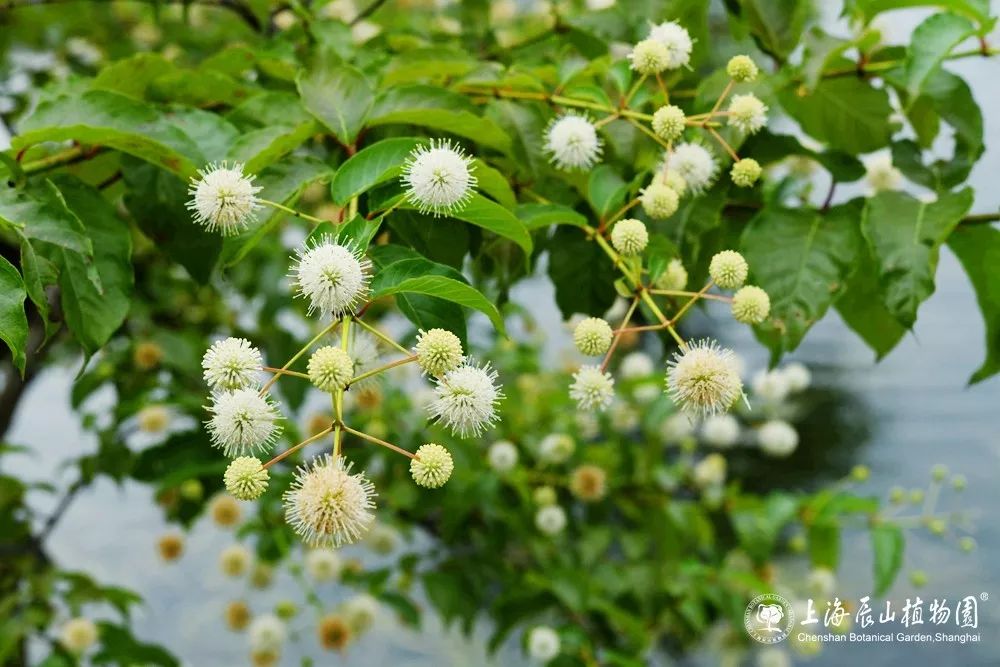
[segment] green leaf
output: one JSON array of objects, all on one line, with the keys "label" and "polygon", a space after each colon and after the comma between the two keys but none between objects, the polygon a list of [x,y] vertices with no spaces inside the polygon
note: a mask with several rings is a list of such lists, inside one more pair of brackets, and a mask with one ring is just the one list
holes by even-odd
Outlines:
[{"label": "green leaf", "polygon": [[812,93],[797,89],[785,89],[779,92],[779,98],[783,106],[799,123],[804,131],[818,139],[851,154],[867,153],[888,145],[891,137],[891,128],[889,120],[892,110],[886,90],[875,88],[867,81],[854,77],[840,77],[822,80]]},{"label": "green leaf", "polygon": [[883,12],[899,9],[917,7],[927,7],[942,8],[967,17],[979,23],[982,29],[988,30],[995,20],[990,18],[990,0],[849,0],[845,4],[845,14],[853,14],[866,24],[874,17]]},{"label": "green leaf", "polygon": [[[463,342],[467,339],[465,315],[461,306],[438,298],[419,294],[400,293],[395,296],[396,303],[400,310],[418,329],[427,330],[434,328],[441,328],[454,332]],[[426,260],[413,250],[399,245],[389,244],[369,248],[369,256],[375,267],[381,271],[391,265],[399,264],[394,270],[396,277],[392,279],[398,281],[406,278],[430,274],[441,275],[464,281],[463,275],[453,268]],[[404,260],[417,260],[408,264],[403,264]]]},{"label": "green leaf", "polygon": [[46,342],[57,329],[58,325],[50,320],[50,305],[46,287],[55,284],[58,276],[58,269],[50,260],[40,254],[28,238],[21,237],[21,269],[28,296],[34,304],[43,322]]},{"label": "green leaf", "polygon": [[[509,210],[477,193],[460,209],[449,212],[448,216],[480,227],[512,241],[522,248],[526,256],[530,256],[533,246],[531,237],[523,223]],[[413,202],[405,201],[399,208],[408,209],[415,209]]]},{"label": "green leaf", "polygon": [[859,335],[876,354],[876,359],[880,360],[892,350],[904,336],[907,330],[892,315],[883,304],[880,296],[877,266],[869,248],[865,244],[859,251],[857,267],[848,280],[846,290],[836,302],[835,308],[848,326]]},{"label": "green leaf", "polygon": [[202,284],[209,281],[223,246],[223,239],[219,234],[207,232],[204,228],[194,222],[185,204],[189,197],[186,183],[171,172],[130,157],[122,163],[123,178],[128,188],[124,198],[125,205],[144,234],[169,258],[184,267],[193,279]]},{"label": "green leaf", "polygon": [[527,230],[532,231],[548,227],[552,225],[570,225],[580,227],[588,226],[588,221],[585,216],[566,206],[555,204],[519,204],[515,210],[515,214],[522,222]]},{"label": "green leaf", "polygon": [[172,63],[158,53],[143,53],[134,53],[129,57],[113,62],[102,68],[91,84],[94,89],[101,89],[115,92],[140,100],[144,99],[148,88],[155,79],[163,75],[178,70],[177,66]]},{"label": "green leaf", "polygon": [[538,107],[517,103],[511,100],[494,100],[489,103],[486,110],[486,116],[495,122],[511,139],[511,154],[514,163],[512,173],[523,173],[533,179],[548,168],[545,156],[537,147],[542,145],[547,118]]},{"label": "green leaf", "polygon": [[79,95],[63,95],[41,102],[35,110],[20,123],[20,133],[13,138],[12,147],[17,151],[42,142],[74,140],[84,144],[107,146],[159,165],[187,179],[196,175],[197,170],[206,160],[195,142],[154,107],[119,94],[101,90],[92,90]]},{"label": "green leaf", "polygon": [[800,0],[742,0],[740,4],[743,15],[751,32],[761,49],[783,61],[798,45],[810,12],[811,4]]},{"label": "green leaf", "polygon": [[599,316],[610,308],[616,297],[614,282],[619,277],[612,264],[596,243],[588,239],[580,230],[565,226],[559,226],[547,245],[549,252],[548,274],[555,286],[555,299],[564,319],[568,319],[575,313]]},{"label": "green leaf", "polygon": [[750,137],[742,146],[741,153],[757,160],[762,166],[778,162],[792,155],[806,156],[815,160],[827,170],[837,182],[852,182],[861,179],[866,173],[864,165],[854,156],[844,152],[835,150],[825,151],[814,151],[803,146],[798,139],[790,135],[771,134],[766,128]]},{"label": "green leaf", "polygon": [[339,61],[334,54],[320,53],[309,67],[302,71],[296,79],[297,88],[305,108],[329,129],[343,145],[352,145],[365,124],[373,101],[373,87],[361,71]]},{"label": "green leaf", "polygon": [[103,289],[99,291],[85,278],[87,269],[79,255],[64,251],[59,278],[62,309],[67,325],[88,356],[104,345],[121,325],[129,311],[133,284],[133,271],[131,261],[131,236],[127,225],[119,219],[113,206],[105,200],[99,191],[72,177],[62,176],[56,181],[70,209],[87,220],[87,230],[95,249],[94,261]]},{"label": "green leaf", "polygon": [[28,327],[24,304],[27,294],[24,283],[20,274],[12,264],[0,255],[0,337],[11,351],[15,365],[23,376],[26,362],[25,349],[27,343]]},{"label": "green leaf", "polygon": [[460,270],[470,245],[470,229],[464,222],[448,218],[436,218],[416,211],[398,210],[387,216],[388,223],[398,240],[410,246],[421,255],[434,262],[439,262]]},{"label": "green leaf", "polygon": [[473,173],[477,180],[477,186],[480,191],[490,196],[506,209],[513,209],[517,204],[516,196],[503,173],[487,164],[482,160],[478,158],[473,160],[474,168]]},{"label": "green leaf", "polygon": [[918,306],[934,292],[934,280],[940,247],[970,207],[973,199],[972,190],[967,188],[959,192],[942,194],[936,202],[924,203],[902,192],[883,192],[867,200],[862,219],[862,231],[876,259],[882,301],[894,318],[907,329],[915,323]]},{"label": "green leaf", "polygon": [[240,135],[239,130],[224,118],[214,113],[195,108],[181,107],[173,107],[163,115],[167,121],[184,132],[199,148],[205,162],[208,163],[223,159],[227,154],[232,144]]},{"label": "green leaf", "polygon": [[737,499],[732,506],[730,517],[741,545],[754,560],[760,562],[770,557],[773,552],[775,544],[780,533],[795,517],[798,507],[798,501],[790,495],[776,493],[764,499],[748,496]]},{"label": "green leaf", "polygon": [[68,209],[58,189],[47,179],[39,183],[33,183],[23,188],[0,187],[0,221],[10,225],[27,238],[51,244],[86,257],[93,257],[93,246],[79,218]]},{"label": "green leaf", "polygon": [[624,203],[628,190],[628,183],[623,180],[616,169],[608,165],[602,164],[597,167],[591,172],[587,188],[587,197],[595,212],[603,219],[620,209]]},{"label": "green leaf", "polygon": [[396,280],[400,271],[390,265],[373,280],[372,291],[372,299],[402,293],[413,293],[431,296],[477,310],[486,315],[500,334],[506,335],[503,319],[495,305],[477,290],[469,285],[456,279],[438,275],[425,275]]},{"label": "green leaf", "polygon": [[803,41],[804,45],[804,52],[802,70],[805,86],[810,90],[814,89],[821,79],[824,71],[828,69],[831,62],[838,60],[843,53],[854,45],[852,41],[833,36],[814,26],[807,32]]},{"label": "green leaf", "polygon": [[98,623],[101,643],[100,648],[91,658],[94,665],[118,665],[139,663],[148,667],[179,667],[180,663],[167,651],[158,645],[145,643],[136,639],[128,628],[102,621]]},{"label": "green leaf", "polygon": [[244,163],[246,173],[255,174],[297,148],[306,141],[316,132],[317,126],[314,121],[306,121],[295,126],[281,125],[273,125],[243,134],[229,147],[228,160]]},{"label": "green leaf", "polygon": [[913,31],[908,49],[905,65],[905,73],[906,89],[911,101],[920,95],[928,78],[954,47],[975,33],[975,27],[966,19],[951,13],[938,13],[928,17]]},{"label": "green leaf", "polygon": [[982,365],[970,378],[970,384],[979,382],[990,377],[1000,371],[1000,275],[995,268],[1000,265],[1000,230],[988,225],[962,225],[948,238],[948,245],[958,258],[972,283],[984,321],[986,338],[986,357]]},{"label": "green leaf", "polygon": [[489,118],[477,115],[474,108],[465,96],[429,86],[418,85],[393,88],[380,94],[372,108],[368,126],[378,126],[396,124],[415,125],[440,130],[472,140],[480,144],[507,153],[511,148],[511,138],[499,125]]},{"label": "green leaf", "polygon": [[874,582],[875,588],[874,592],[876,596],[882,595],[889,590],[901,567],[905,542],[902,531],[898,526],[890,524],[881,524],[871,528],[871,537],[873,553]]},{"label": "green leaf", "polygon": [[425,138],[402,137],[382,140],[366,147],[344,162],[339,168],[331,183],[331,196],[334,202],[345,207],[351,199],[367,191],[374,186],[392,179],[400,174],[403,164],[412,151],[418,146],[426,143]]},{"label": "green leaf", "polygon": [[765,208],[749,222],[740,242],[751,272],[751,282],[765,290],[771,298],[771,312],[768,320],[755,328],[756,335],[771,351],[771,361],[775,364],[782,354],[796,349],[810,327],[822,318],[828,308],[843,291],[856,262],[861,242],[858,226],[860,206],[858,201],[831,208],[825,214],[809,209]]}]

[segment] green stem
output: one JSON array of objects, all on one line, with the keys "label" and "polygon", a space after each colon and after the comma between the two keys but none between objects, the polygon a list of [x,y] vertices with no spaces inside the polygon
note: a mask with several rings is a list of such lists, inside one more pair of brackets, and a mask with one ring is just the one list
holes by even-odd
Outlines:
[{"label": "green stem", "polygon": [[706,285],[690,299],[685,303],[670,322],[675,325],[693,305],[697,301],[705,296],[707,292],[711,287],[714,284],[711,278]]},{"label": "green stem", "polygon": [[260,390],[260,395],[263,396],[285,371],[308,351],[312,346],[324,336],[333,331],[340,324],[340,320],[335,320],[312,339],[308,342],[285,364],[274,375]]},{"label": "green stem", "polygon": [[380,331],[376,328],[366,323],[360,319],[353,320],[359,325],[377,337],[406,355],[410,355],[411,351],[402,346],[390,337]]},{"label": "green stem", "polygon": [[698,292],[679,290],[650,289],[649,292],[655,295],[676,296],[687,296],[692,297],[696,296],[702,298],[728,302],[732,302],[732,297],[728,297],[724,295],[710,294],[706,293],[702,294]]},{"label": "green stem", "polygon": [[417,360],[417,355],[410,355],[410,356],[394,361],[354,377],[348,384],[347,388],[368,378],[376,375],[395,367],[397,367]]},{"label": "green stem", "polygon": [[335,428],[331,426],[310,437],[276,456],[262,466],[266,469],[277,463],[309,444],[318,440],[331,432]]},{"label": "green stem", "polygon": [[277,202],[264,199],[258,199],[259,202],[285,212],[296,217],[318,224],[330,222],[329,221],[301,212]]},{"label": "green stem", "polygon": [[641,86],[645,81],[647,77],[647,74],[642,74],[636,81],[626,95],[623,106],[627,107],[630,102]]},{"label": "green stem", "polygon": [[[860,73],[876,73],[893,69],[903,64],[906,60],[900,59],[894,59],[869,63],[860,63],[854,67],[834,69],[823,73],[823,78],[832,78],[841,76],[856,75]],[[952,53],[946,56],[944,60],[951,60],[977,56],[988,57],[1000,55],[1000,48],[976,48]]]},{"label": "green stem", "polygon": [[[341,454],[342,433],[341,428],[343,421],[343,404],[344,388],[338,388],[332,395],[333,409],[334,407],[336,418],[336,425],[334,431],[334,456],[338,458]],[[342,320],[341,341],[341,349],[345,352],[349,352],[350,325],[352,320],[351,316],[345,315]]]},{"label": "green stem", "polygon": [[352,434],[363,439],[387,448],[404,455],[411,459],[417,458],[413,453],[373,436],[351,428],[344,424],[342,426],[344,431]]},{"label": "green stem", "polygon": [[598,244],[619,269],[635,290],[640,290],[639,297],[666,329],[682,349],[686,349],[686,343],[673,326],[676,320],[668,320],[659,308],[647,290],[642,284],[638,277],[634,276],[625,266],[620,256],[594,228],[587,227]]}]

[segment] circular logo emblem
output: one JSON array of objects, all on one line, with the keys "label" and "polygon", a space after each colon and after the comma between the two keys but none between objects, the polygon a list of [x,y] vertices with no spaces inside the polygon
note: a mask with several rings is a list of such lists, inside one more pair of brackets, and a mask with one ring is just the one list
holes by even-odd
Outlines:
[{"label": "circular logo emblem", "polygon": [[747,605],[744,618],[745,627],[749,635],[756,641],[766,644],[775,644],[784,640],[791,632],[794,621],[794,610],[788,601],[780,595],[771,593],[765,593],[757,596]]}]

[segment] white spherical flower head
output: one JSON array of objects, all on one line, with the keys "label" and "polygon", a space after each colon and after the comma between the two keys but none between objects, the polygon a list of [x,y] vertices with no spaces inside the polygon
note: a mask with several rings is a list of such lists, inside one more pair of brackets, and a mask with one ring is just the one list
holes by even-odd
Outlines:
[{"label": "white spherical flower head", "polygon": [[611,232],[611,238],[612,244],[617,251],[624,256],[634,256],[642,253],[648,243],[649,237],[645,224],[636,219],[623,219],[616,223]]},{"label": "white spherical flower head", "polygon": [[305,569],[310,578],[317,582],[325,582],[335,580],[340,577],[343,567],[342,561],[336,552],[328,548],[321,548],[308,550],[304,559]]},{"label": "white spherical flower head", "polygon": [[682,109],[674,105],[668,105],[660,107],[654,114],[651,123],[655,134],[665,141],[673,141],[679,138],[683,133],[685,126],[686,117]]},{"label": "white spherical flower head", "polygon": [[588,356],[597,356],[605,354],[610,347],[613,337],[613,333],[609,323],[600,318],[591,317],[580,321],[575,328],[573,335],[574,344],[581,353]]},{"label": "white spherical flower head", "polygon": [[714,453],[709,455],[696,464],[692,472],[694,481],[697,486],[701,488],[705,488],[721,486],[725,482],[727,467],[726,459],[720,454]]},{"label": "white spherical flower head", "polygon": [[558,634],[552,628],[545,626],[539,626],[532,629],[529,634],[527,643],[529,653],[532,659],[544,663],[552,660],[561,652],[561,642]]},{"label": "white spherical flower head", "polygon": [[439,488],[447,482],[453,472],[454,466],[452,457],[446,448],[434,443],[427,443],[419,447],[410,465],[411,476],[418,485],[428,488]]},{"label": "white spherical flower head", "polygon": [[674,189],[665,184],[654,181],[640,192],[640,200],[645,213],[652,218],[657,219],[669,218],[677,211],[679,204],[679,196]]},{"label": "white spherical flower head", "polygon": [[660,429],[660,433],[666,443],[671,444],[676,444],[693,435],[697,424],[686,414],[682,412],[671,414],[671,415],[665,419]]},{"label": "white spherical flower head", "polygon": [[448,372],[438,380],[435,389],[435,398],[429,406],[430,415],[449,429],[452,433],[461,437],[478,436],[499,419],[496,409],[504,395],[496,383],[498,373],[487,364],[480,367],[469,363]]},{"label": "white spherical flower head", "polygon": [[368,293],[369,281],[368,271],[371,265],[360,250],[335,242],[331,237],[325,236],[299,251],[291,275],[297,295],[309,300],[309,315],[317,311],[322,315],[329,314],[336,318],[353,311]]},{"label": "white spherical flower head", "polygon": [[257,375],[261,370],[263,364],[261,352],[246,339],[230,337],[216,342],[205,352],[202,360],[203,376],[211,388],[229,390],[240,389],[257,383]]},{"label": "white spherical flower head", "polygon": [[596,409],[603,410],[609,407],[614,397],[614,380],[610,374],[602,371],[598,365],[582,366],[573,376],[573,380],[569,394],[572,399],[576,401],[579,409],[584,410]]},{"label": "white spherical flower head", "polygon": [[460,339],[452,332],[438,328],[425,331],[421,330],[418,335],[414,351],[417,356],[417,361],[423,371],[431,376],[439,377],[459,367],[464,360],[464,356]]},{"label": "white spherical flower head", "polygon": [[616,402],[612,407],[610,413],[612,427],[619,433],[626,434],[635,430],[639,425],[639,415],[637,411],[630,406],[623,402]]},{"label": "white spherical flower head", "polygon": [[646,352],[636,351],[628,354],[623,358],[619,368],[619,371],[623,379],[636,379],[648,377],[653,374],[655,369],[653,359]]},{"label": "white spherical flower head", "polygon": [[754,396],[769,404],[777,404],[782,402],[790,392],[789,382],[785,372],[781,370],[768,371],[762,370],[756,373],[752,379],[751,384]]},{"label": "white spherical flower head", "polygon": [[784,457],[790,455],[796,448],[799,442],[799,437],[794,427],[782,420],[770,420],[760,427],[757,436],[758,442],[761,448],[766,454],[777,457]]},{"label": "white spherical flower head", "polygon": [[256,651],[265,650],[277,650],[283,645],[287,637],[287,630],[285,624],[276,616],[272,614],[263,614],[255,618],[249,626],[248,635],[251,648]]},{"label": "white spherical flower head", "polygon": [[688,187],[696,194],[703,192],[713,184],[719,167],[713,155],[702,145],[688,142],[679,144],[673,148],[667,160],[668,170],[677,172],[684,180]]},{"label": "white spherical flower head", "polygon": [[554,433],[543,438],[539,445],[539,457],[543,462],[556,464],[564,462],[572,455],[575,449],[575,442],[572,437],[566,434],[558,433]]},{"label": "white spherical flower head", "polygon": [[607,492],[607,473],[599,466],[591,464],[584,464],[573,470],[570,477],[570,492],[577,498],[585,502],[595,502],[604,498]]},{"label": "white spherical flower head", "polygon": [[687,30],[676,22],[668,21],[651,27],[648,38],[660,42],[666,47],[668,54],[667,68],[674,69],[687,66],[690,60],[690,56],[693,46],[693,42]]},{"label": "white spherical flower head", "polygon": [[866,173],[865,179],[870,189],[874,192],[897,190],[902,186],[903,178],[901,172],[893,165],[891,155],[887,153],[881,153],[871,157],[865,161]]},{"label": "white spherical flower head", "polygon": [[362,593],[351,598],[344,603],[343,608],[343,612],[349,625],[354,632],[358,634],[365,632],[371,627],[375,620],[378,609],[378,603],[374,597],[366,593]]},{"label": "white spherical flower head", "polygon": [[727,448],[736,444],[740,434],[740,425],[736,418],[728,414],[712,415],[705,419],[701,426],[701,435],[705,442],[713,447]]},{"label": "white spherical flower head", "polygon": [[672,60],[670,51],[665,44],[654,39],[645,39],[636,44],[628,56],[632,69],[642,74],[649,75],[659,73],[669,68]]},{"label": "white spherical flower head", "polygon": [[567,523],[567,518],[564,510],[558,505],[548,505],[539,509],[535,516],[535,525],[541,532],[547,535],[555,535],[562,532],[565,528]]},{"label": "white spherical flower head", "polygon": [[766,126],[768,107],[758,98],[752,94],[734,95],[728,108],[729,116],[729,124],[748,134],[754,133]]},{"label": "white spherical flower head", "polygon": [[728,75],[736,82],[746,82],[753,81],[757,76],[759,71],[757,66],[749,56],[743,55],[733,56],[728,62],[726,70]]},{"label": "white spherical flower head", "polygon": [[731,308],[734,319],[742,323],[751,324],[757,324],[763,322],[770,313],[770,300],[768,294],[762,289],[756,286],[749,285],[739,289],[734,295]]},{"label": "white spherical flower head", "polygon": [[512,443],[505,440],[494,442],[489,448],[487,454],[487,460],[490,468],[499,473],[506,473],[513,469],[517,464],[519,456],[516,446]]},{"label": "white spherical flower head", "polygon": [[240,544],[235,544],[228,547],[221,552],[219,556],[219,565],[221,570],[226,576],[233,577],[237,577],[241,576],[247,572],[253,560],[253,556],[247,548]]},{"label": "white spherical flower head", "polygon": [[752,187],[760,177],[762,172],[762,168],[758,162],[751,158],[744,158],[734,163],[730,171],[730,176],[734,184],[740,187]]},{"label": "white spherical flower head", "polygon": [[687,190],[687,182],[677,171],[664,171],[661,164],[661,168],[656,171],[653,178],[653,182],[665,185],[675,191],[679,198],[683,196]]},{"label": "white spherical flower head", "polygon": [[240,389],[215,395],[212,404],[206,408],[212,415],[206,424],[214,447],[221,448],[227,457],[243,456],[265,450],[280,436],[281,428],[277,423],[278,417],[277,408],[270,396],[260,396],[255,389]]},{"label": "white spherical flower head", "polygon": [[591,168],[599,159],[602,151],[602,144],[595,127],[586,116],[568,113],[552,121],[547,128],[544,149],[558,169],[566,170],[583,170]]},{"label": "white spherical flower head", "polygon": [[313,460],[312,464],[301,466],[296,472],[294,481],[283,496],[286,520],[309,546],[335,547],[356,542],[372,527],[375,517],[371,510],[375,508],[374,499],[376,495],[374,486],[362,473],[350,474],[352,464],[341,457],[333,457],[328,454]]},{"label": "white spherical flower head", "polygon": [[807,581],[808,589],[818,596],[828,596],[833,594],[836,587],[836,577],[833,571],[828,568],[822,567],[817,567],[810,571]]},{"label": "white spherical flower head", "polygon": [[233,496],[240,500],[254,500],[260,497],[267,489],[269,477],[269,473],[262,465],[261,461],[254,457],[236,457],[229,465],[224,474],[224,482],[226,490]]},{"label": "white spherical flower head", "polygon": [[199,171],[199,177],[193,178],[189,190],[191,197],[186,207],[192,211],[196,222],[211,232],[218,230],[223,236],[234,236],[246,229],[256,210],[260,205],[256,195],[262,188],[253,185],[254,176],[244,176],[243,165],[238,163],[228,166],[226,162],[211,164]]},{"label": "white spherical flower head", "polygon": [[811,373],[805,365],[799,362],[791,362],[782,368],[780,372],[782,373],[788,385],[789,391],[794,392],[799,392],[803,391],[809,387],[811,383]]},{"label": "white spherical flower head", "polygon": [[66,650],[75,655],[80,655],[84,653],[95,644],[98,638],[98,629],[92,620],[82,617],[78,617],[69,620],[62,627],[60,634],[60,643]]},{"label": "white spherical flower head", "polygon": [[742,286],[747,277],[749,268],[745,258],[738,252],[731,250],[724,250],[714,255],[710,261],[709,272],[710,276],[717,286],[723,289],[736,289]]},{"label": "white spherical flower head", "polygon": [[656,278],[655,285],[657,288],[667,290],[683,290],[687,286],[688,278],[688,273],[680,259],[675,258],[670,261],[664,271]]},{"label": "white spherical flower head", "polygon": [[407,200],[417,205],[422,213],[431,213],[436,217],[462,208],[471,198],[478,179],[471,173],[474,167],[472,158],[466,155],[460,147],[454,146],[448,139],[431,140],[430,146],[419,146],[411,154],[403,166],[402,180],[406,188]]},{"label": "white spherical flower head", "polygon": [[354,377],[354,362],[348,352],[339,347],[325,346],[315,351],[311,356],[308,362],[307,369],[310,381],[313,385],[322,391],[330,393],[346,387]]},{"label": "white spherical flower head", "polygon": [[673,402],[687,413],[704,417],[725,412],[742,396],[742,386],[735,354],[731,350],[720,348],[715,341],[704,339],[687,345],[686,349],[676,352],[668,363],[666,390]]}]

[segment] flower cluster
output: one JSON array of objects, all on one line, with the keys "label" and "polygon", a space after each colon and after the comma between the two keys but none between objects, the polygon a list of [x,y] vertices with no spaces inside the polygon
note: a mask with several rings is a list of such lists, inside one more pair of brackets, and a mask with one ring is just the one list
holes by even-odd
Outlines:
[{"label": "flower cluster", "polygon": [[[341,454],[341,440],[350,435],[408,456],[413,482],[428,489],[438,488],[447,482],[455,468],[450,452],[438,443],[424,443],[413,454],[372,434],[357,431],[344,422],[343,407],[349,389],[371,387],[379,374],[393,367],[414,362],[434,383],[434,399],[427,404],[428,417],[462,438],[480,435],[497,421],[497,407],[503,396],[496,371],[487,364],[478,365],[467,358],[457,335],[442,328],[419,332],[411,351],[360,318],[359,307],[369,292],[371,264],[355,246],[324,235],[300,249],[291,273],[293,287],[307,302],[308,313],[330,314],[334,320],[280,368],[264,367],[262,352],[246,339],[232,337],[213,343],[201,360],[205,378],[212,392],[207,410],[210,416],[206,424],[212,444],[232,459],[223,477],[229,500],[255,500],[267,492],[271,476],[268,468],[313,442],[332,436],[333,450],[299,466],[290,487],[283,493],[286,520],[308,545],[334,547],[358,541],[373,526],[376,492],[365,472],[352,472],[352,463]],[[280,410],[269,389],[282,377],[300,378],[330,396],[337,415],[320,422],[310,437],[264,463],[261,455],[270,453],[282,432]],[[376,336],[408,356],[380,365]],[[246,564],[235,551],[224,558],[224,570],[240,573]],[[224,509],[226,526],[240,521],[238,504],[227,509],[218,504],[217,515]],[[335,344],[322,344],[323,338],[339,330]],[[438,160],[447,148],[442,143],[434,148]],[[305,373],[291,368],[304,357]],[[261,383],[267,373],[272,378]]]}]

